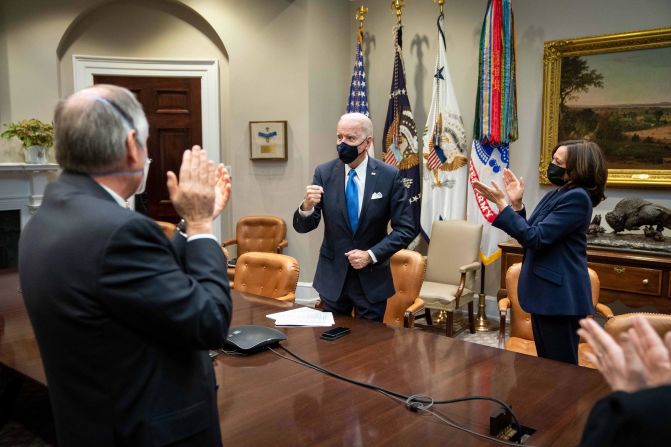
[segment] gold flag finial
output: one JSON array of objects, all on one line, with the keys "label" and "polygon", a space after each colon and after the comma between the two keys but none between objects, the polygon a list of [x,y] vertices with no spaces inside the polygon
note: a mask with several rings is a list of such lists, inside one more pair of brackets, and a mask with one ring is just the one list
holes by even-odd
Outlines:
[{"label": "gold flag finial", "polygon": [[397,22],[400,23],[402,14],[402,9],[405,5],[405,0],[392,0],[391,5],[392,10],[394,10],[397,17]]},{"label": "gold flag finial", "polygon": [[365,17],[369,9],[362,4],[356,11],[355,18],[360,24],[359,27],[362,28],[365,20]]},{"label": "gold flag finial", "polygon": [[438,4],[440,8],[440,12],[442,13],[443,11],[445,0],[433,0],[434,2],[434,3]]}]

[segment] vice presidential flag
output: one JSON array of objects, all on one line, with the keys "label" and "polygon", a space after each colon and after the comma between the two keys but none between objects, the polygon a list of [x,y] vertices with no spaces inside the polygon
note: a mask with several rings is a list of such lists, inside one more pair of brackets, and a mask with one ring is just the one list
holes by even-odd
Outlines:
[{"label": "vice presidential flag", "polygon": [[[362,52],[364,28],[362,26],[357,29],[357,46],[355,54],[355,59],[350,86],[350,90],[346,109],[346,113],[352,113],[356,112],[369,116],[368,102],[367,97],[367,87],[363,56]],[[374,149],[372,143],[368,149],[368,155],[374,158]]]},{"label": "vice presidential flag", "polygon": [[437,21],[438,33],[438,51],[433,79],[433,95],[423,139],[423,160],[424,164],[421,209],[421,227],[424,238],[429,241],[433,221],[439,220],[464,219],[466,208],[467,178],[467,147],[465,132],[446,58],[446,45],[444,29],[444,16],[441,11]]},{"label": "vice presidential flag", "polygon": [[510,238],[505,233],[491,226],[491,223],[497,215],[497,209],[472,188],[473,181],[478,180],[488,185],[494,180],[502,187],[503,169],[509,166],[509,143],[516,140],[518,133],[517,122],[514,35],[513,15],[510,0],[489,0],[481,34],[478,86],[474,127],[474,136],[469,167],[469,184],[467,213],[469,221],[483,224],[483,231],[480,257],[485,265],[495,261],[500,255],[499,243]]},{"label": "vice presidential flag", "polygon": [[394,28],[395,55],[393,73],[387,114],[383,136],[384,152],[384,161],[388,164],[398,167],[401,172],[404,184],[407,189],[416,231],[420,231],[420,221],[419,223],[421,197],[420,188],[418,144],[417,131],[407,94],[402,53],[402,26],[399,22]]}]

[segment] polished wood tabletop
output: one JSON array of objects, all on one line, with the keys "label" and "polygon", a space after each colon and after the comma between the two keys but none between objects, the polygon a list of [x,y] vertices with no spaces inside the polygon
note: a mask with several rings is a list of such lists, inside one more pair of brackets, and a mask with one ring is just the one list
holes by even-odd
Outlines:
[{"label": "polished wood tabletop", "polygon": [[[439,400],[475,395],[495,397],[510,404],[522,424],[538,430],[526,443],[538,446],[568,446],[578,444],[588,413],[595,401],[610,391],[598,371],[451,339],[441,335],[336,316],[336,325],[350,327],[352,333],[334,341],[324,341],[318,337],[326,328],[280,328],[289,338],[281,344],[307,360],[359,381],[372,383],[405,395],[425,394]],[[496,444],[447,426],[430,415],[411,412],[401,403],[378,392],[355,386],[282,358],[269,350],[248,356],[222,354],[214,360],[223,443],[229,446],[387,446],[444,445],[467,446]],[[0,274],[0,363],[46,385],[38,351],[18,288],[16,274]],[[273,326],[267,314],[290,308],[290,304],[234,292],[233,325],[251,324]],[[482,433],[489,433],[489,415],[497,408],[493,403],[477,401],[433,408],[451,421]],[[282,349],[275,350],[286,356]]]}]

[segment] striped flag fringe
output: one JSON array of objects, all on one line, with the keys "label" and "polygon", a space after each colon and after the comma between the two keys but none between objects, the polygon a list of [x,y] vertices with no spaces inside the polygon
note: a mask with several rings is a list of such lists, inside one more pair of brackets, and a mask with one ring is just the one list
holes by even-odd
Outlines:
[{"label": "striped flag fringe", "polygon": [[498,214],[487,200],[472,188],[472,183],[477,180],[489,185],[493,181],[502,184],[503,170],[509,166],[509,144],[518,138],[518,129],[516,95],[515,45],[513,13],[510,0],[489,0],[483,24],[480,41],[479,72],[472,148],[469,166],[469,183],[467,217],[469,221],[483,224],[483,231],[480,258],[486,266],[500,257],[499,243],[509,238],[505,233],[490,225]]}]

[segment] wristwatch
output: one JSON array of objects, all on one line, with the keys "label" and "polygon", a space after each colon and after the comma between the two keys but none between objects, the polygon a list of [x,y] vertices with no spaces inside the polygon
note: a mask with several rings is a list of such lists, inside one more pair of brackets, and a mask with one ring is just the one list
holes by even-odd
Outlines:
[{"label": "wristwatch", "polygon": [[182,233],[186,233],[187,229],[187,222],[183,218],[177,223],[176,228],[177,230]]}]

